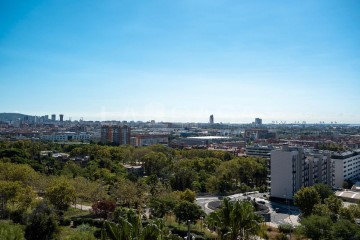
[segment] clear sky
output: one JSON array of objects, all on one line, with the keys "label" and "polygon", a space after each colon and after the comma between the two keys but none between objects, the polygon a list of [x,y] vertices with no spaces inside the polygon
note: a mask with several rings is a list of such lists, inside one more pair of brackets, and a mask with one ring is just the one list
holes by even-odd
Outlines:
[{"label": "clear sky", "polygon": [[90,120],[155,120],[160,121],[207,122],[210,114],[214,114],[215,122],[250,122],[259,116],[264,122],[279,121],[288,121],[360,123],[360,0],[304,0],[300,1],[208,0],[102,0],[0,0],[0,112],[16,112],[39,115],[64,113],[66,118]]}]

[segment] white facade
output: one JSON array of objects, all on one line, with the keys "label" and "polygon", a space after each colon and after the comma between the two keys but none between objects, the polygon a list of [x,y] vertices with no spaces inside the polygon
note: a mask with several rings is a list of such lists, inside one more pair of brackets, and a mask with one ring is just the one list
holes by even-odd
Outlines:
[{"label": "white facade", "polygon": [[315,151],[305,150],[299,147],[293,147],[283,146],[283,148],[279,150],[275,150],[271,152],[271,197],[292,199],[293,195],[302,187],[311,186],[317,183],[323,183],[331,186],[332,180],[331,175],[332,171],[331,166],[331,154],[327,151]]},{"label": "white facade", "polygon": [[148,146],[158,144],[168,144],[168,135],[155,135],[148,134],[144,135],[137,135],[132,138],[134,139],[132,143],[135,146]]},{"label": "white facade", "polygon": [[42,135],[41,138],[42,140],[53,141],[74,141],[72,140],[81,141],[90,141],[91,136],[87,133],[82,133],[68,132],[64,132],[62,133],[54,133],[50,135]]},{"label": "white facade", "polygon": [[351,180],[360,177],[360,151],[348,151],[346,152],[338,153],[334,153],[332,157],[332,163],[333,173],[332,186],[335,188],[342,188],[344,180],[348,180],[347,179]]}]

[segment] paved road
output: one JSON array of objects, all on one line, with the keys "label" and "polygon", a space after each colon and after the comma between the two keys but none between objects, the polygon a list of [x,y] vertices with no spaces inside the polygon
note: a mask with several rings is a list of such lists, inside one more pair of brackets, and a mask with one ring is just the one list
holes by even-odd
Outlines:
[{"label": "paved road", "polygon": [[[298,215],[301,213],[297,207],[284,204],[276,202],[265,200],[263,194],[254,193],[252,194],[238,194],[227,196],[232,200],[245,200],[250,198],[254,199],[258,202],[260,201],[265,203],[266,206],[268,206],[271,214],[271,222],[273,226],[284,224],[299,225],[298,220]],[[196,199],[197,204],[202,207],[206,214],[210,214],[213,210],[207,207],[210,202],[221,200],[216,196],[211,196],[209,197],[200,197]],[[275,211],[276,208],[276,213]]]},{"label": "paved road", "polygon": [[84,210],[90,210],[93,208],[90,206],[83,205],[77,204],[75,205],[71,205],[71,207]]},{"label": "paved road", "polygon": [[220,198],[216,196],[212,196],[210,197],[202,197],[196,198],[196,202],[200,207],[201,205],[202,211],[203,209],[206,214],[207,214],[211,213],[213,210],[209,208],[208,207],[208,203],[215,201],[218,201],[219,199]]}]

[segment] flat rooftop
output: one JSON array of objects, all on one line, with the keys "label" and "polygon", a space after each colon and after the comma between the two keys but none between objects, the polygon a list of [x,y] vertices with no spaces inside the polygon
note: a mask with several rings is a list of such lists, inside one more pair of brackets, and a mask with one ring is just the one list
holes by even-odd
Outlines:
[{"label": "flat rooftop", "polygon": [[188,139],[193,139],[204,140],[208,140],[223,139],[230,139],[229,137],[217,136],[201,136],[197,137],[188,137]]},{"label": "flat rooftop", "polygon": [[360,192],[350,191],[336,191],[335,194],[336,196],[341,198],[345,200],[346,201],[354,202],[358,202],[360,199]]}]

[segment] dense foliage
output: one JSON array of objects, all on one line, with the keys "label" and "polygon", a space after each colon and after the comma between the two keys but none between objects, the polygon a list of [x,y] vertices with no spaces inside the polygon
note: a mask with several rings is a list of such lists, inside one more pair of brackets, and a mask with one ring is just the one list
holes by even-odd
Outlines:
[{"label": "dense foliage", "polygon": [[[204,215],[203,211],[194,203],[196,193],[213,193],[226,194],[251,190],[257,190],[266,191],[267,182],[267,163],[265,159],[249,157],[237,157],[223,151],[215,151],[200,149],[178,150],[160,145],[136,148],[131,146],[107,146],[95,144],[71,145],[61,145],[53,143],[25,141],[10,142],[4,141],[0,143],[0,194],[4,200],[4,217],[17,215],[17,222],[25,224],[29,218],[32,223],[26,229],[27,236],[34,235],[30,227],[40,223],[36,221],[42,217],[47,221],[54,221],[58,223],[70,206],[76,204],[93,206],[93,212],[113,221],[115,206],[120,206],[130,209],[135,209],[140,216],[144,215],[146,207],[150,208],[149,216],[161,218],[169,214],[175,216],[180,223],[190,220],[194,222]],[[48,201],[50,210],[54,208],[55,216],[45,209],[33,208],[44,199]],[[55,233],[57,228],[56,224],[49,223]],[[69,155],[56,155],[52,153],[64,153]],[[36,215],[34,211],[43,213]]]},{"label": "dense foliage", "polygon": [[300,189],[295,195],[295,204],[298,205],[304,216],[301,222],[301,226],[299,228],[300,232],[307,237],[314,240],[327,239],[331,240],[360,239],[360,228],[355,223],[355,219],[360,217],[360,204],[353,204],[347,208],[343,207],[342,201],[334,195],[334,194],[327,185],[317,184],[313,186]]},{"label": "dense foliage", "polygon": [[217,211],[213,212],[207,216],[206,220],[210,227],[212,227],[216,229],[221,239],[235,240],[240,239],[249,239],[260,231],[260,227],[259,223],[263,221],[262,217],[254,213],[254,208],[253,204],[249,201],[241,201],[231,202],[229,199],[225,198],[221,208]]}]

